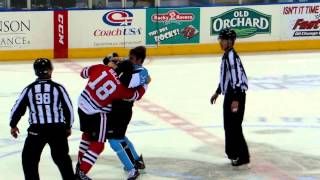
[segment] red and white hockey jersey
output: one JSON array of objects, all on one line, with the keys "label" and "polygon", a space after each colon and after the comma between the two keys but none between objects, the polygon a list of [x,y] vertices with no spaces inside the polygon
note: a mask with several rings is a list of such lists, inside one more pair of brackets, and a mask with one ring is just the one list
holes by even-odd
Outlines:
[{"label": "red and white hockey jersey", "polygon": [[102,112],[110,112],[112,107],[112,101],[116,99],[126,99],[132,101],[139,100],[144,94],[146,90],[147,86],[142,86],[132,89],[131,87],[130,89],[121,84],[119,80],[115,71],[111,68],[103,64],[99,64],[88,67],[83,68],[80,75],[84,78],[89,80],[85,88],[81,94],[79,98],[79,102],[78,104],[79,108],[87,114],[92,114]]}]

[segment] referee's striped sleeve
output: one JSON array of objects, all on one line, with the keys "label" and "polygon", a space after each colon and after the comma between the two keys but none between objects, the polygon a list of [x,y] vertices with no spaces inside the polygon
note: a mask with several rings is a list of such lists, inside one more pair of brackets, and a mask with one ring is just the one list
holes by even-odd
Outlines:
[{"label": "referee's striped sleeve", "polygon": [[63,98],[62,99],[62,103],[64,103],[64,105],[62,107],[64,108],[63,111],[65,119],[65,124],[66,122],[67,127],[69,127],[71,128],[73,124],[74,120],[74,113],[72,103],[68,94],[65,88],[61,85],[60,84],[59,88]]},{"label": "referee's striped sleeve", "polygon": [[228,60],[227,62],[229,67],[231,83],[231,86],[235,94],[241,91],[241,71],[240,64],[237,60],[233,51],[230,51],[228,55]]},{"label": "referee's striped sleeve", "polygon": [[29,87],[26,87],[21,93],[19,97],[16,102],[11,111],[10,120],[10,125],[12,128],[16,127],[19,121],[24,114],[25,114],[28,102],[28,98],[27,94]]}]

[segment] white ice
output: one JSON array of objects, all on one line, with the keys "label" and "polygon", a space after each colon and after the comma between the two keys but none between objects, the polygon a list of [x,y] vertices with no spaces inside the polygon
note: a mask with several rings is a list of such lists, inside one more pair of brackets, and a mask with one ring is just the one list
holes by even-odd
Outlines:
[{"label": "white ice", "polygon": [[[157,57],[148,58],[145,63],[152,77],[152,82],[146,94],[141,102],[137,102],[134,109],[134,115],[127,135],[133,142],[138,152],[143,154],[147,166],[146,173],[140,176],[140,180],[185,179],[199,180],[216,179],[247,179],[252,180],[277,179],[290,179],[309,180],[320,179],[320,110],[320,52],[305,51],[299,52],[265,53],[240,54],[250,82],[246,105],[245,120],[243,125],[245,136],[248,142],[251,155],[251,162],[250,169],[242,170],[232,168],[224,155],[224,137],[222,113],[223,97],[219,97],[217,104],[212,106],[209,102],[210,97],[218,85],[219,77],[220,56],[216,55],[199,56]],[[26,135],[27,123],[27,113],[19,123],[20,133],[19,139],[14,139],[10,136],[9,119],[10,110],[18,96],[24,87],[35,79],[32,67],[32,61],[22,62],[4,62],[0,64],[0,180],[23,180],[23,173],[21,163],[21,152]],[[76,114],[78,96],[87,82],[79,77],[79,68],[101,62],[101,59],[75,59],[68,62],[54,61],[54,69],[53,80],[62,83],[71,95]],[[94,180],[115,179],[126,179],[127,175],[115,154],[107,143],[105,150],[96,164],[91,170],[89,174]],[[46,180],[62,179],[50,156],[50,150],[47,145],[42,155],[39,167],[40,178]],[[69,139],[70,153],[75,165],[80,135],[77,113],[72,135]]]}]

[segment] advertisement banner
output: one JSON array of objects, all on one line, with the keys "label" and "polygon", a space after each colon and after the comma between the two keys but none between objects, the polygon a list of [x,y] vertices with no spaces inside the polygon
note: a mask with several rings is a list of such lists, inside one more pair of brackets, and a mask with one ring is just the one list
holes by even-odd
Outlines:
[{"label": "advertisement banner", "polygon": [[220,31],[226,28],[230,28],[234,30],[237,34],[237,38],[246,38],[251,37],[257,34],[270,34],[271,32],[271,15],[268,15],[255,10],[250,8],[237,8],[228,11],[220,15],[211,18],[210,22],[211,28],[211,35],[218,35]]},{"label": "advertisement banner", "polygon": [[52,21],[53,17],[53,13],[48,11],[41,12],[1,12],[0,23],[0,50],[18,50],[41,49],[53,49],[53,25]]},{"label": "advertisement banner", "polygon": [[220,31],[226,28],[234,29],[237,34],[238,41],[265,41],[266,37],[269,40],[279,40],[280,29],[279,24],[280,26],[280,16],[279,12],[280,8],[278,5],[272,6],[264,5],[266,6],[230,7],[213,7],[203,8],[201,12],[201,27],[202,31],[201,38],[201,43],[208,43],[217,42],[217,37]]},{"label": "advertisement banner", "polygon": [[68,58],[68,11],[64,10],[62,11],[54,11],[54,58]]},{"label": "advertisement banner", "polygon": [[169,8],[171,9],[147,9],[146,20],[146,24],[147,28],[146,33],[146,45],[163,44],[186,44],[199,43],[200,37],[200,8],[179,8],[175,9]]},{"label": "advertisement banner", "polygon": [[127,10],[121,9],[123,10],[103,10],[81,11],[69,11],[69,48],[92,48],[115,47],[132,47],[146,44],[145,43],[145,9],[133,9]]},{"label": "advertisement banner", "polygon": [[288,40],[292,40],[315,39],[320,39],[320,5],[319,3],[317,4],[300,4],[284,5],[282,9],[282,26],[283,30],[282,35],[282,39]]}]

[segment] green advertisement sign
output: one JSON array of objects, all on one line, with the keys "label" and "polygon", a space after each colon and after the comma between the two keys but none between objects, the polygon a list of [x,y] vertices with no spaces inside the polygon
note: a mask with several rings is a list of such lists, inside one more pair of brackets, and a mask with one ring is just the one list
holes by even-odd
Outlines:
[{"label": "green advertisement sign", "polygon": [[147,9],[146,26],[146,45],[161,44],[180,44],[199,43],[200,35],[200,8],[167,9],[158,9]]},{"label": "green advertisement sign", "polygon": [[251,37],[257,34],[271,34],[271,15],[268,15],[249,8],[237,8],[228,11],[220,15],[211,18],[211,35],[218,35],[221,30],[227,28],[229,28],[235,30],[238,38],[246,38]]}]

